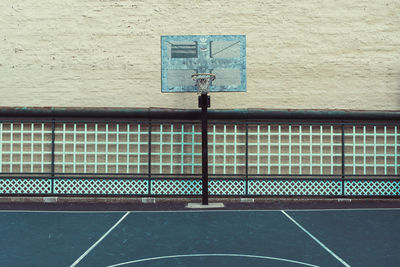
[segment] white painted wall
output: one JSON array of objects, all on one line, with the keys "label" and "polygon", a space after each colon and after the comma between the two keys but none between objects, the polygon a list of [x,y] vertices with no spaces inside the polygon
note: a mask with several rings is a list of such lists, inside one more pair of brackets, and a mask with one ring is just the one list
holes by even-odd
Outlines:
[{"label": "white painted wall", "polygon": [[197,108],[197,94],[162,94],[160,78],[160,35],[208,34],[245,34],[247,38],[247,93],[218,93],[212,95],[212,108],[316,109],[391,110],[400,110],[400,2],[396,0],[379,1],[359,0],[350,1],[308,0],[289,1],[279,0],[270,1],[212,0],[208,1],[156,0],[108,0],[55,0],[33,0],[17,1],[5,0],[0,2],[0,106],[109,107],[133,107]]}]

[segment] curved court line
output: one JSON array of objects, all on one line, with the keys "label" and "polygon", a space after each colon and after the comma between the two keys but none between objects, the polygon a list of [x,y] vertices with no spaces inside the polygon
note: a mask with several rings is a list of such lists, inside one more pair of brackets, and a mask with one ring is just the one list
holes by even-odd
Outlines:
[{"label": "curved court line", "polygon": [[241,257],[254,258],[265,259],[274,260],[293,263],[307,266],[316,267],[320,267],[317,265],[315,265],[298,261],[287,259],[274,257],[264,256],[253,255],[237,254],[189,254],[183,255],[176,255],[164,256],[148,258],[140,259],[116,264],[107,266],[108,267],[114,267],[121,266],[133,263],[136,263],[148,261],[164,259],[176,258],[191,257]]}]

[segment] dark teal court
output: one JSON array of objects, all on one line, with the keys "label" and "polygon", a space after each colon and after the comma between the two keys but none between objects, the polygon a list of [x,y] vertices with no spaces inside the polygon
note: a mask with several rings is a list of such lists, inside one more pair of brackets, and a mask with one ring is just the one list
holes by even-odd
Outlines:
[{"label": "dark teal court", "polygon": [[400,259],[400,233],[398,229],[400,222],[400,209],[385,209],[383,210],[341,210],[253,211],[211,211],[125,212],[15,212],[4,211],[0,213],[0,231],[1,235],[0,266],[397,266]]}]

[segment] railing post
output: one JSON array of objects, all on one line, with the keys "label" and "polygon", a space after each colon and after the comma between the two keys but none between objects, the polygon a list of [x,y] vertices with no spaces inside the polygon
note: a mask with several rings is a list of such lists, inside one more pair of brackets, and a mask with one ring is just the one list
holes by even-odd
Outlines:
[{"label": "railing post", "polygon": [[342,124],[341,126],[342,134],[342,141],[341,139],[342,143],[342,166],[341,170],[342,186],[342,196],[346,195],[345,194],[345,137],[344,124]]},{"label": "railing post", "polygon": [[51,150],[51,194],[54,194],[54,185],[55,167],[55,118],[53,118],[52,121],[52,133]]},{"label": "railing post", "polygon": [[246,123],[246,132],[245,139],[246,137],[245,144],[245,195],[248,196],[248,170],[249,172],[248,163],[249,163],[248,160],[248,123]]},{"label": "railing post", "polygon": [[151,193],[151,142],[152,128],[152,124],[150,119],[148,126],[149,127],[148,134],[148,194],[150,197]]}]

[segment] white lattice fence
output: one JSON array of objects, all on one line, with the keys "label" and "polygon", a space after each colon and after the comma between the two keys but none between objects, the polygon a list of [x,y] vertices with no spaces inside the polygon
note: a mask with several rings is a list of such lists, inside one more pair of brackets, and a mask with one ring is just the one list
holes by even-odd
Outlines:
[{"label": "white lattice fence", "polygon": [[342,181],[332,180],[278,180],[270,179],[264,180],[249,180],[249,195],[326,195],[337,196],[342,194]]},{"label": "white lattice fence", "polygon": [[345,181],[345,194],[351,196],[373,196],[371,195],[380,196],[400,196],[400,181],[390,180],[370,180],[372,181],[364,180],[355,180],[353,181]]}]

